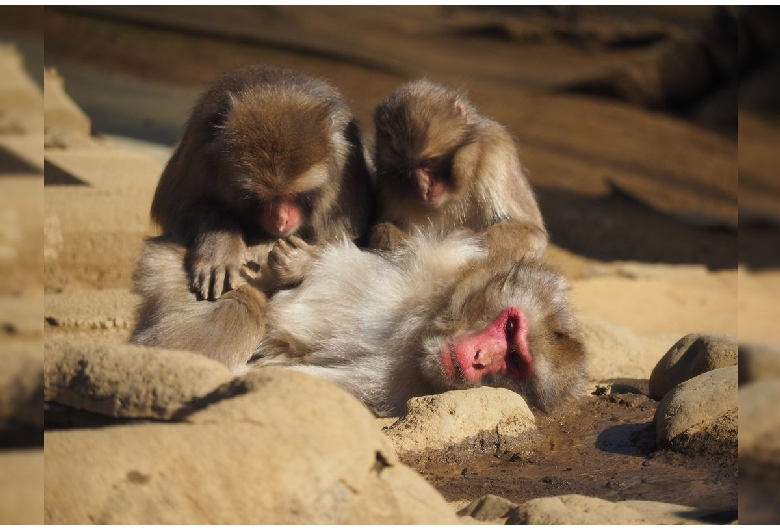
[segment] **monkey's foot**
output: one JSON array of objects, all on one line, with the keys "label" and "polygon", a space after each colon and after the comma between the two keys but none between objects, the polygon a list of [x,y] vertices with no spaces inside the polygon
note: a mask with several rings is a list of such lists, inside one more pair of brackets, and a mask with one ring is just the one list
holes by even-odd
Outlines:
[{"label": "monkey's foot", "polygon": [[384,251],[392,251],[401,246],[405,238],[405,233],[390,222],[383,222],[375,225],[370,232],[370,236],[369,247],[375,250]]},{"label": "monkey's foot", "polygon": [[280,287],[289,287],[301,283],[310,269],[317,249],[296,236],[290,236],[285,239],[278,239],[268,255],[268,266],[271,273]]}]

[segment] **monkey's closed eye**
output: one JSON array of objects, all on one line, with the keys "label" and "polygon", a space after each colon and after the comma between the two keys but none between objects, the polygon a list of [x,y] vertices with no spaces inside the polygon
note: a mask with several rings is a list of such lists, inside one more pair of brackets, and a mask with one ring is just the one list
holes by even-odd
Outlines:
[{"label": "monkey's closed eye", "polygon": [[554,333],[553,331],[554,338],[557,340],[562,340],[568,338],[567,334],[563,332],[559,331],[555,331]]},{"label": "monkey's closed eye", "polygon": [[297,200],[300,206],[305,209],[311,209],[319,197],[321,193],[317,190],[311,190],[311,191],[300,193],[302,194],[297,195]]}]

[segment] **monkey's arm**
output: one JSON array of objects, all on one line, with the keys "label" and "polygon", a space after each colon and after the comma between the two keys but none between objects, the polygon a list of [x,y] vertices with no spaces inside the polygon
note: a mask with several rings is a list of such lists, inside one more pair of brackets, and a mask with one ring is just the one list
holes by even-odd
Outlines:
[{"label": "monkey's arm", "polygon": [[246,252],[246,248],[240,227],[229,215],[215,204],[203,204],[189,218],[198,219],[197,224],[191,228],[194,232],[186,256],[186,261],[190,284],[190,289],[202,299],[217,300],[223,293],[236,288],[243,283],[241,277],[241,269]]},{"label": "monkey's arm", "polygon": [[385,251],[393,251],[400,247],[408,237],[408,234],[406,233],[391,222],[381,222],[372,227],[370,233],[369,246],[371,249]]},{"label": "monkey's arm", "polygon": [[486,229],[485,234],[487,247],[491,253],[499,253],[513,256],[517,258],[525,257],[535,259],[539,259],[544,255],[548,241],[547,231],[534,222],[521,220],[509,220],[492,225]]}]

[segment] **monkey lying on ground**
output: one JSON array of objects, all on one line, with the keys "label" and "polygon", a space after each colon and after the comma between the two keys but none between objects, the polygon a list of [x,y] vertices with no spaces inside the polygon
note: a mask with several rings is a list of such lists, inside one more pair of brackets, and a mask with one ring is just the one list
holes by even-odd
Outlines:
[{"label": "monkey lying on ground", "polygon": [[462,228],[486,233],[488,245],[500,252],[539,257],[545,252],[548,238],[539,209],[521,163],[515,140],[503,126],[479,114],[465,95],[427,80],[418,80],[403,86],[376,107],[374,118],[376,128],[375,157],[380,215],[378,224],[371,229],[370,247],[385,250],[396,248],[412,228],[429,226],[442,232]]},{"label": "monkey lying on ground", "polygon": [[347,103],[335,89],[323,81],[292,70],[276,67],[253,66],[227,74],[201,97],[190,116],[182,139],[160,178],[151,207],[151,218],[162,228],[163,234],[187,247],[186,261],[190,288],[202,298],[215,299],[244,282],[239,271],[246,261],[263,262],[270,246],[278,238],[295,233],[310,243],[345,237],[355,239],[365,235],[372,216],[372,191],[359,131]]},{"label": "monkey lying on ground", "polygon": [[[162,241],[149,241],[140,262],[136,285],[144,300],[133,341],[143,335],[154,337],[142,343],[165,346],[169,335],[185,335],[196,341],[233,351],[235,359],[252,357],[247,365],[231,365],[237,371],[272,365],[284,365],[337,383],[357,396],[379,416],[400,414],[411,397],[482,385],[507,387],[522,394],[531,405],[546,411],[575,390],[584,376],[584,349],[572,310],[567,302],[567,286],[563,277],[539,261],[514,259],[504,254],[487,253],[480,239],[456,232],[445,238],[418,234],[393,254],[365,253],[347,241],[316,248],[293,236],[276,244],[269,257],[279,270],[295,271],[285,276],[300,286],[275,293],[264,310],[268,320],[265,334],[256,332],[254,306],[248,303],[243,311],[228,306],[221,315],[211,308],[216,304],[198,300],[187,290],[182,247]],[[225,318],[233,323],[228,335],[214,335],[212,322]]]}]

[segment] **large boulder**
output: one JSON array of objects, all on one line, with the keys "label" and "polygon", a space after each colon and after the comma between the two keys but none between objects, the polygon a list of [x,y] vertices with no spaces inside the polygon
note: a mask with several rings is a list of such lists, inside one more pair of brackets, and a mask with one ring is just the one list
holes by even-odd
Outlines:
[{"label": "large boulder", "polygon": [[666,394],[658,406],[654,420],[656,431],[657,443],[661,446],[669,446],[682,452],[697,453],[701,452],[737,455],[738,370],[737,366],[716,369],[695,377],[679,385]]},{"label": "large boulder", "polygon": [[519,394],[503,388],[480,387],[471,389],[451,391],[441,394],[412,398],[407,404],[407,412],[385,431],[399,453],[416,453],[432,450],[444,450],[454,445],[469,445],[479,452],[493,452],[497,450],[511,450],[524,444],[535,429],[534,416],[525,401]]},{"label": "large boulder", "polygon": [[679,384],[713,369],[737,365],[737,337],[732,335],[712,334],[688,334],[671,347],[654,368],[650,376],[649,385],[649,395],[655,399],[661,399],[670,390]]},{"label": "large boulder", "polygon": [[142,347],[128,344],[113,345],[96,343],[92,341],[72,341],[60,339],[47,339],[44,348],[44,396],[47,401],[115,417],[168,419],[179,413],[185,412],[195,399],[204,396],[233,378],[232,372],[219,362],[192,352]]},{"label": "large boulder", "polygon": [[372,524],[456,524],[457,518],[445,500],[423,479],[399,462],[388,440],[377,431],[375,417],[351,395],[332,384],[289,370],[268,368],[222,386],[200,410],[189,415],[183,422],[120,426],[102,430],[52,431],[46,433],[45,522],[58,524],[101,523],[116,524]]}]

